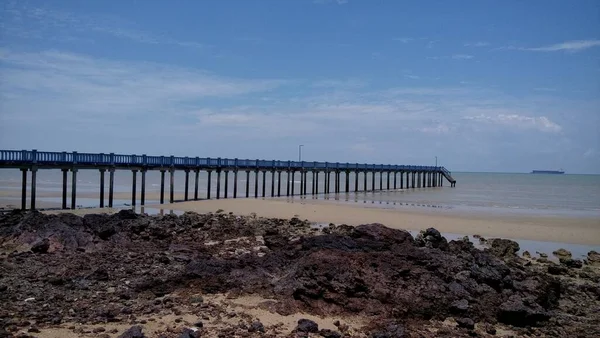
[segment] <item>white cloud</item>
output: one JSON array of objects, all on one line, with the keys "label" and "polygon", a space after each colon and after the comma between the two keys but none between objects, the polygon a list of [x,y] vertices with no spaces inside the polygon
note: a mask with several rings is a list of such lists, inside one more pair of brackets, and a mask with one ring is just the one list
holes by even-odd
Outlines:
[{"label": "white cloud", "polygon": [[558,51],[577,52],[594,47],[600,46],[600,40],[595,39],[591,40],[574,40],[547,46],[538,47],[532,48],[521,48],[522,50],[535,51],[549,52]]},{"label": "white cloud", "polygon": [[596,157],[598,153],[594,148],[589,148],[584,152],[583,157],[587,159]]},{"label": "white cloud", "polygon": [[171,37],[146,31],[136,28],[134,24],[113,16],[89,15],[78,14],[65,11],[30,6],[24,2],[9,2],[5,9],[8,18],[3,24],[3,34],[27,38],[31,38],[65,42],[79,42],[83,41],[94,42],[91,38],[76,36],[82,33],[98,33],[107,35],[117,38],[147,44],[164,44],[195,48],[209,48],[209,46],[193,41],[178,40]]},{"label": "white cloud", "polygon": [[427,57],[427,59],[438,60],[448,59],[459,60],[467,60],[472,59],[475,57],[473,55],[465,54],[453,54],[455,55],[445,56],[431,56]]},{"label": "white cloud", "polygon": [[464,46],[467,47],[482,47],[489,46],[490,44],[490,43],[482,41],[480,41],[478,42],[464,43]]},{"label": "white cloud", "polygon": [[314,0],[313,2],[317,4],[322,4],[335,3],[339,5],[342,5],[348,3],[348,0]]},{"label": "white cloud", "polygon": [[438,124],[434,126],[430,126],[419,128],[418,130],[424,133],[433,134],[445,134],[450,133],[451,129],[448,125],[444,124]]},{"label": "white cloud", "polygon": [[545,132],[557,133],[562,131],[562,127],[544,116],[533,117],[514,114],[500,114],[491,116],[482,114],[480,115],[463,117],[463,119],[472,121],[496,124],[515,128],[534,129]]}]

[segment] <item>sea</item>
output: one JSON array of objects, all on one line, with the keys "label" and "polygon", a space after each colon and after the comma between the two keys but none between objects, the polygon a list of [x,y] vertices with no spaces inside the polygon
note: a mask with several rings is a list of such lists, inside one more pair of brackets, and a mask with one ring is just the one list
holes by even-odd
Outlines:
[{"label": "sea", "polygon": [[[271,196],[272,175],[268,172],[265,177],[265,198],[304,199],[321,199],[339,203],[360,203],[379,208],[436,208],[448,211],[482,213],[562,216],[600,219],[600,175],[581,175],[565,174],[561,175],[518,173],[479,173],[453,172],[453,176],[458,182],[453,189],[447,181],[443,187],[432,188],[400,189],[400,176],[396,178],[396,188],[394,191],[394,176],[390,176],[390,190],[359,192],[354,192],[355,177],[351,173],[349,179],[349,193],[345,193],[345,176],[341,175],[341,193],[324,194],[325,182],[324,174],[318,175],[318,194],[311,196],[312,176],[308,174],[307,196],[286,197],[286,174],[282,172],[281,197],[277,197],[278,189],[277,175],[275,175],[275,196]],[[62,174],[60,170],[39,170],[37,176],[37,202],[52,206],[60,206],[62,191]],[[77,206],[86,208],[99,206],[100,173],[96,170],[79,170],[77,174]],[[13,204],[20,199],[22,173],[14,169],[0,169],[0,205]],[[132,175],[131,171],[116,171],[114,207],[131,205]],[[146,205],[158,203],[158,194],[160,190],[160,175],[158,171],[149,171],[146,178]],[[177,170],[174,180],[175,200],[184,199],[185,183],[185,173]],[[198,199],[207,198],[208,176],[201,171],[198,183]],[[239,172],[237,192],[239,198],[246,197],[246,172]],[[188,198],[194,199],[195,177],[192,171],[189,177]],[[251,171],[248,184],[250,198],[255,196],[255,174]],[[211,178],[211,199],[217,196],[217,178],[214,171]],[[232,171],[227,177],[228,198],[232,198],[234,185]],[[383,174],[383,180],[376,174],[375,185],[378,189],[381,181],[387,189],[387,175]],[[300,192],[300,174],[294,176],[294,194]],[[165,178],[165,201],[169,200],[169,172]],[[137,172],[137,193],[138,205],[141,191],[141,174]],[[258,196],[262,199],[262,185],[263,175],[259,172]],[[105,206],[108,202],[108,172],[105,176]],[[224,198],[225,176],[222,172],[220,197]],[[68,191],[67,202],[70,206],[71,173],[67,180]],[[359,174],[358,189],[363,191],[364,175]],[[366,187],[371,188],[372,179],[369,174]],[[334,191],[332,179],[330,191]],[[27,179],[30,185],[30,173]]]}]

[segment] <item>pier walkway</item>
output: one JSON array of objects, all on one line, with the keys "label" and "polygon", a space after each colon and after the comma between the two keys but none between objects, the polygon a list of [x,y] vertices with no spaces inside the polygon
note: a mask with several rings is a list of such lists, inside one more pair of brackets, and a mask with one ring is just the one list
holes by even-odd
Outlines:
[{"label": "pier walkway", "polygon": [[[136,206],[137,200],[136,196],[137,172],[141,174],[141,189],[140,204],[145,205],[146,171],[157,170],[161,173],[160,204],[165,202],[165,173],[170,172],[170,187],[169,202],[174,203],[174,171],[185,171],[185,201],[189,200],[189,173],[195,174],[195,180],[193,200],[211,199],[212,173],[216,176],[216,198],[227,198],[229,190],[228,185],[228,177],[230,173],[234,176],[232,197],[238,199],[238,174],[245,172],[246,193],[244,197],[249,197],[250,172],[255,172],[254,197],[259,197],[259,181],[262,182],[262,197],[266,197],[266,174],[271,173],[271,196],[282,196],[282,172],[285,173],[285,196],[319,194],[319,176],[325,181],[323,193],[338,193],[350,191],[350,174],[354,174],[354,191],[371,191],[442,186],[445,179],[453,188],[457,182],[446,168],[433,166],[391,165],[327,162],[288,161],[187,157],[81,153],[73,152],[56,152],[0,150],[0,168],[14,168],[22,170],[22,181],[21,208],[26,209],[28,171],[31,173],[30,209],[36,209],[36,172],[42,169],[55,169],[62,170],[62,208],[67,210],[67,185],[68,173],[71,172],[71,210],[76,208],[78,170],[100,170],[99,207],[105,207],[105,171],[109,173],[108,207],[113,207],[114,176],[117,170],[128,170],[132,172],[132,205]],[[199,171],[206,171],[208,175],[206,197],[199,198]],[[296,173],[300,176],[300,191],[294,191]],[[359,177],[362,173],[364,183],[363,188],[359,190]],[[223,196],[221,196],[222,176],[224,176]],[[376,185],[375,177],[379,173],[379,186]],[[345,182],[340,181],[344,172]],[[306,188],[310,183],[311,189]],[[387,174],[385,185],[384,178]]]}]

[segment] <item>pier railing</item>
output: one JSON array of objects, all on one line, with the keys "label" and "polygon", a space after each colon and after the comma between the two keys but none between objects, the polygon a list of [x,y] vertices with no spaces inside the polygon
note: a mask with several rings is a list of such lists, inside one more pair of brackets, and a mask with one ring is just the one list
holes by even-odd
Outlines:
[{"label": "pier railing", "polygon": [[270,170],[276,169],[287,170],[342,170],[395,171],[411,171],[440,172],[450,175],[446,168],[433,166],[401,165],[349,163],[330,162],[296,161],[263,160],[216,158],[186,157],[165,156],[131,155],[108,153],[48,152],[34,150],[30,151],[26,150],[19,151],[15,150],[0,150],[0,164],[7,165],[48,165],[52,166],[95,167],[101,166],[114,167],[167,168],[171,167],[179,169],[208,168],[232,168]]}]

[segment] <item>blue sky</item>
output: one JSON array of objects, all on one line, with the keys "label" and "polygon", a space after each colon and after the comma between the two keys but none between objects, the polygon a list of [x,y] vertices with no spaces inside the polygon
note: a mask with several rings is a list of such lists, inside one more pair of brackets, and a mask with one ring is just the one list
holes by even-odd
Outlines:
[{"label": "blue sky", "polygon": [[298,144],[303,144],[304,160],[433,165],[435,156],[450,170],[527,172],[533,169],[564,169],[572,173],[600,173],[600,1],[376,1],[356,0],[120,1],[2,1],[0,9],[0,148],[41,150],[274,159],[296,159]]}]

